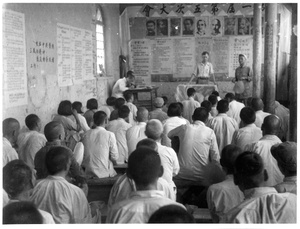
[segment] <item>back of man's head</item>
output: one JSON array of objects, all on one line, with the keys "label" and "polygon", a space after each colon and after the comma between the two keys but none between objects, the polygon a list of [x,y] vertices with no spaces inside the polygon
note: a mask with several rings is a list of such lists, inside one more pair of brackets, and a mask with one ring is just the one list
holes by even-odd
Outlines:
[{"label": "back of man's head", "polygon": [[188,88],[187,92],[187,96],[190,97],[194,95],[195,95],[196,91],[194,88]]},{"label": "back of man's head", "polygon": [[8,138],[7,137],[11,138],[12,137],[16,134],[18,134],[15,132],[18,132],[20,128],[20,124],[19,124],[18,120],[17,120],[13,118],[5,118],[7,119],[3,120],[2,126],[3,136],[4,137]]},{"label": "back of man's head", "polygon": [[193,116],[192,114],[192,119],[195,121],[201,121],[205,123],[207,121],[209,114],[209,113],[206,108],[202,107],[198,107],[200,108],[196,108],[194,111]]},{"label": "back of man's head", "polygon": [[72,115],[72,105],[71,101],[67,100],[64,100],[60,102],[58,108],[57,112],[59,115],[66,116]]},{"label": "back of man's head", "polygon": [[232,102],[230,101],[235,100],[235,95],[232,93],[228,93],[225,95],[225,99],[229,102]]},{"label": "back of man's head", "polygon": [[3,208],[3,224],[43,224],[43,218],[41,214],[37,208],[32,202],[22,201],[17,201],[19,202],[14,202],[10,203]]},{"label": "back of man's head", "polygon": [[44,133],[46,138],[48,142],[52,142],[56,140],[63,140],[64,136],[64,129],[61,123],[56,121],[52,121],[47,124],[46,125],[44,128]]},{"label": "back of man's head", "polygon": [[210,96],[209,94],[208,101],[210,101],[213,107],[214,106],[218,103],[218,101],[217,96],[213,94],[211,94]]},{"label": "back of man's head", "polygon": [[264,106],[262,99],[258,98],[252,98],[251,102],[251,106],[254,110],[255,111],[263,110]]},{"label": "back of man's head", "polygon": [[33,130],[37,128],[39,128],[40,124],[40,119],[37,115],[33,114],[28,115],[25,119],[25,123],[29,130]]},{"label": "back of man's head", "polygon": [[145,130],[145,134],[147,137],[156,141],[160,139],[161,139],[163,131],[163,126],[160,120],[156,119],[152,119],[147,122]]},{"label": "back of man's head", "polygon": [[240,113],[240,117],[243,122],[247,125],[254,123],[256,119],[256,115],[254,110],[250,107],[245,107],[241,109]]},{"label": "back of man's head", "polygon": [[261,128],[263,132],[263,135],[267,135],[268,134],[272,135],[276,135],[278,132],[281,122],[279,118],[275,115],[267,115],[269,116],[265,117]]},{"label": "back of man's head", "polygon": [[234,170],[234,164],[237,157],[239,155],[242,153],[242,149],[235,145],[231,144],[229,144],[223,148],[220,160],[220,163],[223,168],[225,168],[227,174],[233,174]]},{"label": "back of man's head", "polygon": [[132,99],[133,101],[133,93],[129,91],[125,91],[123,94],[126,101],[128,102]]},{"label": "back of man's head", "polygon": [[128,118],[130,112],[130,108],[129,110],[128,106],[124,105],[122,106],[118,109],[118,114],[119,118],[123,118],[124,119]]},{"label": "back of man's head", "polygon": [[88,100],[86,105],[87,109],[91,110],[96,109],[98,109],[98,101],[94,98],[92,98]]},{"label": "back of man's head", "polygon": [[148,110],[144,107],[139,107],[137,111],[137,121],[140,122],[147,122],[149,117],[149,114]]},{"label": "back of man's head", "polygon": [[218,97],[219,96],[219,92],[218,91],[214,91],[210,94],[216,95]]},{"label": "back of man's head", "polygon": [[150,148],[142,147],[143,148],[138,148],[134,151],[133,151],[129,157],[128,162],[128,168],[127,170],[128,176],[134,180],[137,186],[146,187],[150,185],[155,183],[160,176],[162,176],[161,163],[160,157],[158,153]]},{"label": "back of man's head", "polygon": [[61,146],[57,146],[52,148],[47,152],[45,160],[46,162],[46,167],[50,175],[54,175],[60,172],[64,171],[68,172],[69,167],[71,158],[72,152],[69,148]]},{"label": "back of man's head", "polygon": [[72,109],[75,109],[76,110],[78,114],[82,114],[83,113],[82,110],[82,103],[78,101],[76,101],[72,103]]},{"label": "back of man's head", "polygon": [[178,104],[180,103],[171,103],[168,108],[167,115],[170,117],[181,116],[182,110],[180,105]]},{"label": "back of man's head", "polygon": [[106,104],[109,106],[115,106],[116,98],[112,96],[110,97],[108,97],[106,101]]},{"label": "back of man's head", "polygon": [[206,100],[205,100],[201,103],[201,107],[202,107],[206,108],[209,113],[211,111],[212,105],[210,101]]},{"label": "back of man's head", "polygon": [[135,78],[134,73],[132,70],[128,70],[130,71],[127,71],[126,78],[132,79]]},{"label": "back of man's head", "polygon": [[177,205],[171,204],[172,205],[167,205],[160,208],[152,214],[148,222],[149,223],[195,223],[195,221],[194,217],[181,207]]},{"label": "back of man's head", "polygon": [[96,126],[100,126],[104,124],[107,117],[107,114],[103,111],[96,111],[98,112],[94,113],[93,117],[94,123]]},{"label": "back of man's head", "polygon": [[124,98],[117,98],[115,102],[115,107],[116,109],[120,109],[121,106],[125,105],[125,101],[126,102]]},{"label": "back of man's head", "polygon": [[136,146],[136,148],[145,147],[147,147],[156,151],[158,150],[158,148],[157,144],[153,139],[147,138],[145,139],[143,139],[138,142]]},{"label": "back of man's head", "polygon": [[227,100],[223,99],[219,101],[216,108],[217,108],[218,112],[221,113],[226,113],[229,109],[229,102]]},{"label": "back of man's head", "polygon": [[13,160],[9,162],[3,167],[3,187],[4,189],[7,193],[11,200],[12,199],[17,199],[20,194],[25,191],[33,188],[32,181],[32,171],[30,168],[24,161],[20,160]]}]

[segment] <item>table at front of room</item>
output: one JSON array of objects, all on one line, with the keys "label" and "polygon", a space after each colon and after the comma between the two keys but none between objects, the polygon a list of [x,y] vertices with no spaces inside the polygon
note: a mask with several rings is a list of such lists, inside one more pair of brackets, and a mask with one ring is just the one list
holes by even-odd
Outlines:
[{"label": "table at front of room", "polygon": [[[153,101],[157,96],[157,89],[160,87],[154,86],[150,87],[149,87],[130,89],[126,91],[132,92],[134,96],[134,101],[135,105],[146,108],[150,111],[152,111],[154,107],[153,105]],[[150,98],[148,99],[141,99],[141,96],[138,95],[142,93],[144,93],[149,94]]]},{"label": "table at front of room", "polygon": [[181,102],[188,99],[187,92],[188,88],[193,88],[196,90],[196,94],[195,99],[196,100],[201,103],[203,101],[208,98],[208,97],[214,90],[218,91],[218,89],[217,85],[209,84],[191,84],[189,85],[179,84],[176,89],[175,98],[177,102]]}]

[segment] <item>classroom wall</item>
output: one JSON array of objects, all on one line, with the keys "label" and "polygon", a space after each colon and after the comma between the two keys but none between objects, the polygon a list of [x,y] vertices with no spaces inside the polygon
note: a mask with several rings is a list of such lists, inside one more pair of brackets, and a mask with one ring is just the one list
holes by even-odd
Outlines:
[{"label": "classroom wall", "polygon": [[[6,104],[3,104],[3,118],[12,117],[17,118],[23,127],[26,115],[33,113],[37,114],[41,118],[43,125],[52,120],[51,116],[56,113],[59,102],[62,100],[81,101],[85,107],[87,99],[94,97],[98,99],[99,103],[104,103],[110,93],[111,87],[119,75],[119,65],[118,61],[119,51],[119,4],[101,4],[105,29],[106,51],[105,56],[107,61],[106,66],[106,74],[102,77],[94,75],[94,79],[90,80],[85,80],[82,84],[63,87],[58,87],[57,70],[57,54],[54,50],[55,64],[49,65],[34,69],[29,65],[31,61],[27,61],[27,76],[28,98],[28,104],[10,108],[6,108]],[[96,12],[95,4],[47,4],[43,3],[33,4],[12,4],[3,4],[3,8],[22,13],[24,14],[25,18],[26,50],[26,58],[30,60],[29,50],[33,42],[37,40],[51,42],[56,45],[57,23],[60,23],[79,28],[93,31],[93,37],[95,37],[95,25],[94,21]],[[95,49],[93,49],[93,55],[95,55]]]}]

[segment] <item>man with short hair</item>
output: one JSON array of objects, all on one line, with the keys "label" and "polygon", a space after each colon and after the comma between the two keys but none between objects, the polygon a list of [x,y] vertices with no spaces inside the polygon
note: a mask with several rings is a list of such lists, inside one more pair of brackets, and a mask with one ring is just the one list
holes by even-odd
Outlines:
[{"label": "man with short hair", "polygon": [[168,118],[168,117],[167,113],[162,110],[162,108],[164,105],[164,99],[161,97],[156,97],[154,100],[153,105],[154,103],[155,109],[150,112],[149,113],[149,120],[153,119],[157,119],[161,121],[162,122]]},{"label": "man with short hair", "polygon": [[17,153],[15,149],[20,129],[20,126],[19,121],[13,118],[8,118],[4,120],[3,120],[2,124],[3,142],[2,141],[3,147],[3,166],[5,166],[9,161],[14,160],[19,158]]},{"label": "man with short hair", "polygon": [[241,119],[240,117],[240,113],[241,109],[245,107],[245,105],[243,103],[236,101],[235,96],[233,93],[228,93],[225,95],[225,99],[229,102],[229,109],[227,113],[228,116],[234,118],[237,122],[238,126],[240,126]]},{"label": "man with short hair", "polygon": [[264,183],[268,178],[268,173],[264,166],[266,165],[261,157],[257,153],[246,151],[239,155],[235,161],[234,172],[234,182],[244,194],[245,200],[237,206],[233,208],[221,219],[221,223],[253,223],[251,224],[260,223],[297,223],[297,195],[290,193],[279,193],[272,187],[265,187]]},{"label": "man with short hair", "polygon": [[264,107],[264,103],[263,103],[262,99],[258,98],[252,98],[251,102],[251,106],[255,112],[256,117],[255,122],[254,124],[258,127],[261,128],[263,122],[265,117],[269,116],[267,115],[271,115],[270,113],[266,112],[263,111]]},{"label": "man with short hair", "polygon": [[86,176],[91,177],[105,178],[106,177],[113,177],[117,175],[116,171],[114,170],[113,163],[115,163],[119,156],[118,151],[116,140],[114,133],[106,130],[105,127],[108,122],[107,114],[103,111],[97,111],[93,117],[95,128],[88,131],[85,134],[82,141],[84,146],[84,157],[85,157],[83,166],[85,167],[85,172]]},{"label": "man with short hair", "polygon": [[135,75],[134,77],[133,71],[129,70],[126,75],[127,76],[122,78],[118,80],[117,80],[113,87],[112,92],[112,96],[116,98],[123,98],[123,92],[124,92],[129,89],[134,87]]},{"label": "man with short hair", "polygon": [[125,105],[127,105],[130,110],[129,121],[129,122],[131,125],[135,125],[136,124],[137,116],[136,118],[137,114],[137,110],[138,110],[136,106],[136,105],[133,104],[134,98],[134,96],[132,92],[126,91],[123,94],[126,102]]},{"label": "man with short hair", "polygon": [[145,134],[145,130],[146,124],[148,120],[149,114],[148,110],[144,107],[139,107],[137,111],[137,120],[139,122],[135,125],[129,128],[126,132],[126,137],[128,148],[128,155],[130,155],[136,148],[136,144],[141,140],[147,138]]},{"label": "man with short hair", "polygon": [[194,112],[196,108],[200,107],[200,103],[197,101],[195,101],[196,90],[193,88],[188,88],[187,93],[188,99],[183,101],[182,103],[184,108],[183,109],[183,114],[182,116],[190,122],[194,121],[192,119],[192,117]]},{"label": "man with short hair", "polygon": [[218,100],[217,96],[213,94],[211,94],[210,96],[209,94],[208,100],[211,104],[212,105],[210,113],[213,118],[217,116],[218,114],[217,108]]}]

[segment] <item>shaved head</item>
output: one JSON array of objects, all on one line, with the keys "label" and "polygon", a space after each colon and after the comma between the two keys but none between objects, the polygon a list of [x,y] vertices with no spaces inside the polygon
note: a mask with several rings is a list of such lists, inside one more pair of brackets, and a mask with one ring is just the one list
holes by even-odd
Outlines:
[{"label": "shaved head", "polygon": [[17,120],[13,118],[8,118],[4,120],[3,121],[2,125],[3,137],[4,137],[8,140],[9,140],[13,147],[16,143],[20,128],[20,124],[19,124],[18,120]]},{"label": "shaved head", "polygon": [[64,138],[65,132],[64,134],[64,129],[61,123],[56,121],[51,121],[53,122],[50,122],[45,126],[44,131],[45,136],[48,142],[51,142],[55,140],[63,140]]},{"label": "shaved head", "polygon": [[146,126],[145,133],[147,137],[156,141],[157,140],[161,139],[161,138],[163,131],[163,126],[160,120],[156,119],[151,119],[153,120],[149,120]]},{"label": "shaved head", "polygon": [[147,122],[148,120],[149,114],[148,110],[144,107],[139,107],[137,111],[137,121],[140,122]]},{"label": "shaved head", "polygon": [[280,125],[280,119],[275,115],[270,115],[266,117],[265,118],[262,125],[263,135],[270,134],[274,135],[275,134],[278,132]]},{"label": "shaved head", "polygon": [[253,98],[251,102],[251,107],[256,111],[263,110],[264,106],[264,104],[262,100],[263,99],[257,98]]}]

